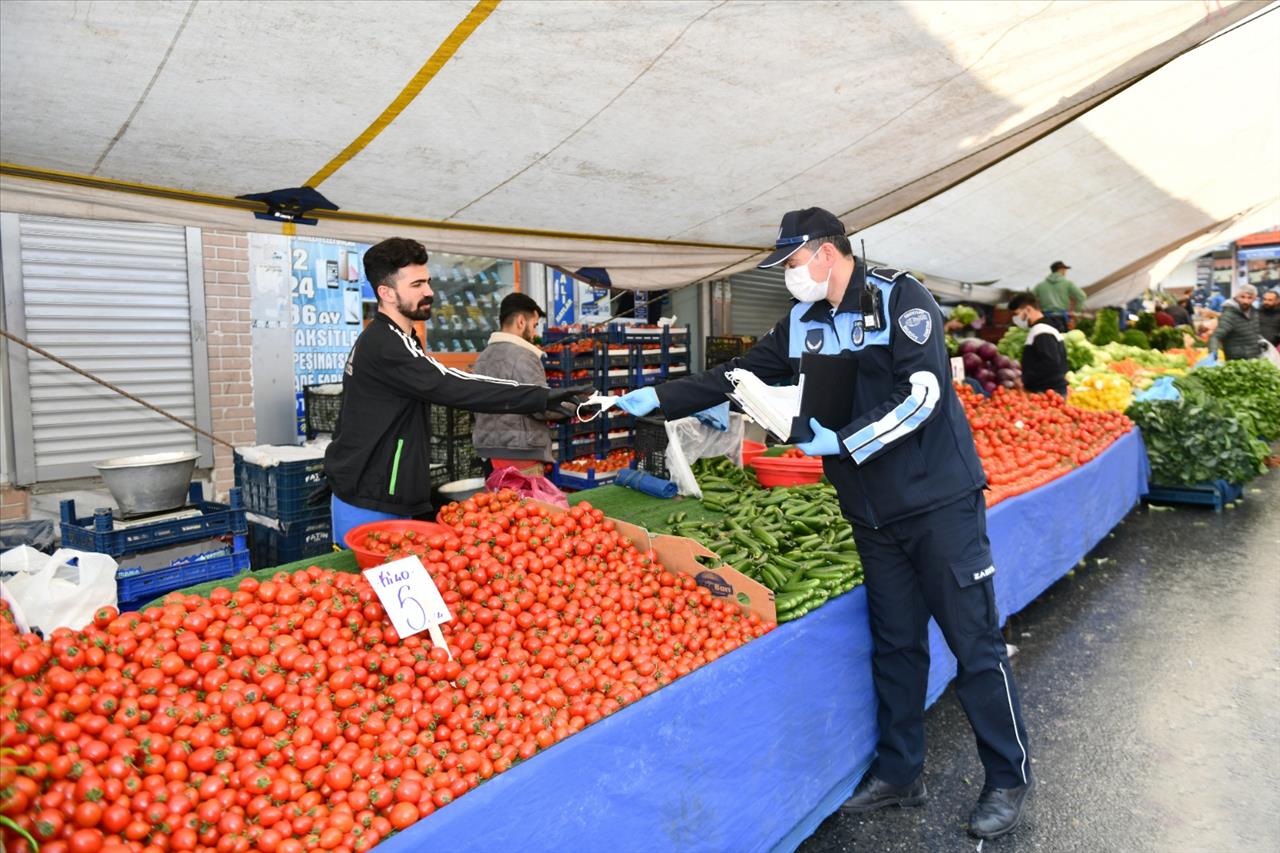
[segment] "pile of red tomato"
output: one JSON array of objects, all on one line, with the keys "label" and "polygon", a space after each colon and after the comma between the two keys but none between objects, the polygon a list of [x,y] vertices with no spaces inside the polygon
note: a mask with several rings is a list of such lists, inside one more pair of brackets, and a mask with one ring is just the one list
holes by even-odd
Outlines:
[{"label": "pile of red tomato", "polygon": [[[418,636],[400,640],[363,575],[312,568],[216,590],[206,598],[175,593],[142,614],[103,609],[83,631],[56,630],[46,641],[0,622],[0,741],[7,750],[0,775],[0,811],[52,853],[188,850],[235,851],[364,851],[524,759],[764,633],[772,627],[661,566],[617,533],[611,522],[585,504],[558,516],[507,495],[480,495],[444,511],[452,531],[413,543],[454,615],[443,627],[450,654]],[[0,828],[5,850],[29,850],[17,832]]]},{"label": "pile of red tomato", "polygon": [[958,384],[957,389],[973,432],[976,447],[989,483],[988,506],[1007,498],[1022,494],[1061,476],[1092,459],[1133,428],[1133,423],[1122,413],[1084,410],[1069,406],[1056,394],[997,388],[990,398],[984,398],[966,385]]},{"label": "pile of red tomato", "polygon": [[622,449],[609,452],[606,458],[584,457],[560,464],[560,470],[566,472],[585,473],[592,470],[599,472],[610,472],[629,468],[635,459],[635,453],[631,450]]},{"label": "pile of red tomato", "polygon": [[791,447],[780,454],[780,458],[793,459],[808,459],[812,458],[796,447]]}]

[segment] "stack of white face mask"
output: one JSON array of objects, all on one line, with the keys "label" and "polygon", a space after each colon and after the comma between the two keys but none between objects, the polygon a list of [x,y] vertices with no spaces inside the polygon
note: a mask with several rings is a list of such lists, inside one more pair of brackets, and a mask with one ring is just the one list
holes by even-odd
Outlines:
[{"label": "stack of white face mask", "polygon": [[799,416],[803,389],[803,374],[798,385],[776,387],[767,385],[752,373],[739,367],[726,374],[736,389],[728,396],[740,405],[747,416],[784,442],[789,439],[794,419]]}]

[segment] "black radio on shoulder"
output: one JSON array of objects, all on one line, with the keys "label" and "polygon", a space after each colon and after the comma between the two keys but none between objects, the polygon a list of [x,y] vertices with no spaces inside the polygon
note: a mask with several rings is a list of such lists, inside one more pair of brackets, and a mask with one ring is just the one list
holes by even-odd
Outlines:
[{"label": "black radio on shoulder", "polygon": [[856,266],[860,280],[859,285],[861,289],[861,311],[863,315],[863,327],[870,332],[878,330],[884,327],[882,296],[880,288],[867,282],[867,259],[865,247],[865,241],[860,241],[862,254],[861,263]]}]

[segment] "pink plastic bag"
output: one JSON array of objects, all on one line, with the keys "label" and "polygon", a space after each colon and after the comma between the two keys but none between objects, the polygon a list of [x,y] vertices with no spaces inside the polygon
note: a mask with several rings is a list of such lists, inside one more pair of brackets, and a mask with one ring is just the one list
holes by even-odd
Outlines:
[{"label": "pink plastic bag", "polygon": [[570,508],[566,496],[548,480],[542,476],[530,476],[522,473],[515,468],[507,467],[493,471],[486,481],[486,488],[492,492],[507,488],[515,490],[521,496],[539,500],[566,509]]}]

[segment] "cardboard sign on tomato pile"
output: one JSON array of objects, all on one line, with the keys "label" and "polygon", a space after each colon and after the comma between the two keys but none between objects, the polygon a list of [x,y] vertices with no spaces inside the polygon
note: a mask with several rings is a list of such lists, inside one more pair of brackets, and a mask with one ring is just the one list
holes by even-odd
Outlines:
[{"label": "cardboard sign on tomato pile", "polygon": [[435,583],[417,556],[411,556],[365,570],[363,573],[377,594],[397,633],[403,639],[429,629],[434,645],[447,648],[438,626],[452,617]]}]

